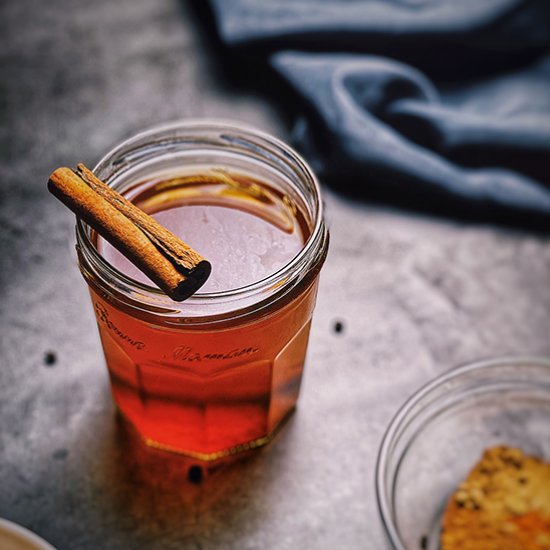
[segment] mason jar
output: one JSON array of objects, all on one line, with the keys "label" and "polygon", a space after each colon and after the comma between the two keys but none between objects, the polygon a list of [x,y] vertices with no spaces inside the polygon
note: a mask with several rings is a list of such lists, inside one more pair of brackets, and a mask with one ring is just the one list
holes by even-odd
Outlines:
[{"label": "mason jar", "polygon": [[[92,228],[79,219],[76,229],[77,249],[80,269],[89,286],[115,402],[121,414],[147,445],[183,454],[201,461],[220,460],[267,445],[293,410],[298,399],[320,271],[327,254],[329,238],[323,215],[323,204],[318,183],[309,166],[292,148],[270,135],[240,124],[207,120],[179,122],[146,130],[116,146],[94,168],[95,175],[149,213],[190,205],[215,205],[256,216],[258,223],[282,223],[301,234],[297,252],[274,271],[252,280],[234,279],[224,287],[200,290],[183,302],[174,302],[154,285],[118,265],[106,252],[105,244]],[[223,254],[238,254],[230,242]],[[243,226],[244,237],[258,240],[261,232],[247,236]],[[214,269],[224,258],[210,258]],[[218,278],[223,282],[223,269]]]}]

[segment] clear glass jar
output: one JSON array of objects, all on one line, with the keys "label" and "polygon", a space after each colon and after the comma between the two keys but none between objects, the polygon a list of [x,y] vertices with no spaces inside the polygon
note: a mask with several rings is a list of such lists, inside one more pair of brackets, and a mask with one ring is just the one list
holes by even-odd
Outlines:
[{"label": "clear glass jar", "polygon": [[155,287],[133,280],[107,262],[98,250],[97,237],[92,229],[80,220],[77,224],[77,248],[80,268],[89,286],[116,403],[120,411],[147,444],[206,461],[218,460],[267,444],[293,409],[298,398],[319,274],[328,250],[328,233],[323,217],[323,206],[318,183],[306,163],[286,144],[262,132],[236,124],[216,121],[189,121],[154,128],[139,134],[117,146],[102,159],[94,169],[96,175],[131,200],[152,181],[197,175],[215,169],[265,182],[281,196],[291,212],[299,213],[306,229],[306,239],[300,252],[282,268],[263,279],[241,287],[214,293],[197,293],[182,303],[175,302]]},{"label": "clear glass jar", "polygon": [[499,445],[516,447],[543,460],[550,461],[550,358],[521,358],[507,357],[481,361],[456,368],[438,377],[415,393],[399,410],[388,427],[380,447],[376,469],[376,487],[379,511],[391,549],[399,550],[414,549],[435,550],[440,549],[440,536],[444,511],[449,498],[479,459],[487,448]]}]

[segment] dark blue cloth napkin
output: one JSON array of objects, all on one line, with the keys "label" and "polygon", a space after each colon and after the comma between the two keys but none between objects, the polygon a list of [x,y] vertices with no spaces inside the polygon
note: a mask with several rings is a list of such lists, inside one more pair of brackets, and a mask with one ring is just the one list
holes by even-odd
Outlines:
[{"label": "dark blue cloth napkin", "polygon": [[550,0],[209,0],[222,44],[237,57],[255,53],[257,62],[268,64],[288,85],[298,100],[295,143],[323,180],[340,189],[404,205],[490,219],[501,216],[541,225],[550,223]]}]

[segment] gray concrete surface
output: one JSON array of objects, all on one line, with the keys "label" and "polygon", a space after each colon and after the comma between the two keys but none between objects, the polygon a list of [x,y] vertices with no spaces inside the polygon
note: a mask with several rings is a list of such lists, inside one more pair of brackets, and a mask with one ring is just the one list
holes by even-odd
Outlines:
[{"label": "gray concrete surface", "polygon": [[[13,0],[1,3],[0,154],[0,515],[36,531],[60,550],[195,549],[383,549],[385,545],[376,506],[373,479],[376,453],[385,428],[403,399],[433,376],[458,364],[478,358],[506,354],[550,354],[550,241],[530,234],[431,219],[351,201],[324,189],[332,243],[322,277],[299,408],[276,440],[254,458],[210,474],[201,484],[189,484],[182,461],[143,452],[133,444],[116,417],[87,291],[70,250],[73,216],[46,192],[46,179],[55,167],[80,161],[93,165],[114,143],[149,125],[179,118],[205,116],[238,119],[288,139],[288,130],[272,103],[224,83],[207,49],[201,29],[187,5],[173,0],[125,0],[88,2]],[[344,323],[340,334],[333,329],[336,321]]]}]

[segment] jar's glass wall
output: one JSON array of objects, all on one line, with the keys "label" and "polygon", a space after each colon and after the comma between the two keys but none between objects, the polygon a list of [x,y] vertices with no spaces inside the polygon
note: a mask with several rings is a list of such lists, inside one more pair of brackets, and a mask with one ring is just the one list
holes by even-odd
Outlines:
[{"label": "jar's glass wall", "polygon": [[89,286],[115,399],[120,411],[147,444],[207,461],[224,459],[268,443],[295,406],[298,399],[321,266],[327,254],[328,234],[324,223],[319,187],[307,165],[288,147],[275,139],[250,129],[209,123],[187,123],[155,129],[130,139],[105,157],[96,168],[97,175],[131,199],[139,195],[149,183],[219,171],[244,175],[268,183],[284,200],[282,206],[304,219],[305,242],[301,250],[282,268],[261,280],[223,292],[198,294],[181,303],[173,302],[155,288],[131,279],[108,263],[96,248],[93,232],[81,222],[77,229],[80,266]]}]

